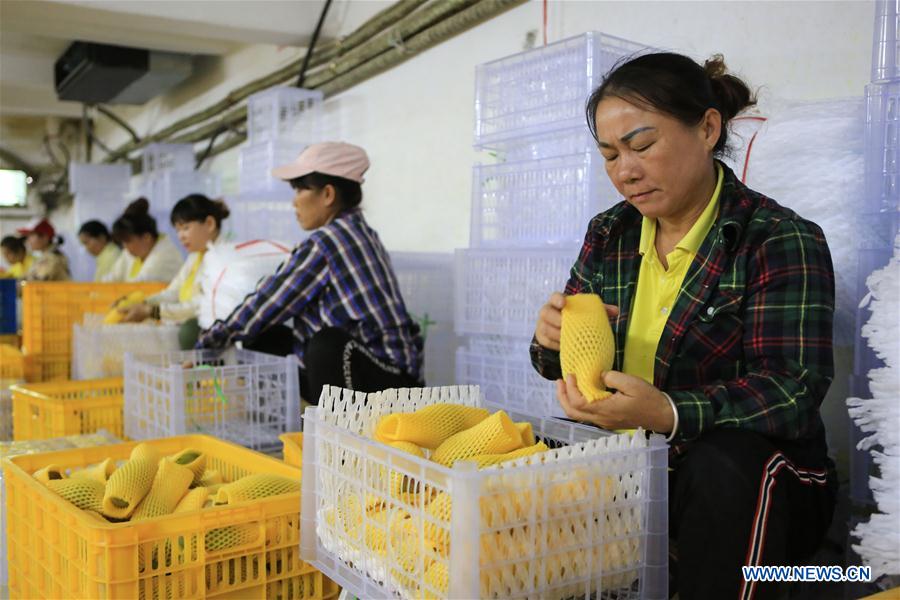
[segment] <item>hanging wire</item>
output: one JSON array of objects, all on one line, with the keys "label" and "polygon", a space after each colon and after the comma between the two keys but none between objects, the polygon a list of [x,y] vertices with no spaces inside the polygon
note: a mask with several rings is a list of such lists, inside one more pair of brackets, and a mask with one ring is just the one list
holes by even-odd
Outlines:
[{"label": "hanging wire", "polygon": [[314,50],[323,24],[332,1],[333,0],[326,0],[306,53],[299,74],[296,87],[302,88],[304,83],[307,69]]}]

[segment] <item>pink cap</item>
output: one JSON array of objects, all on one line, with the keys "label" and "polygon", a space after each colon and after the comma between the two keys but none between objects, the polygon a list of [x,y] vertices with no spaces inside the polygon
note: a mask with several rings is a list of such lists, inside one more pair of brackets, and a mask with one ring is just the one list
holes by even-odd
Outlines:
[{"label": "pink cap", "polygon": [[48,220],[44,218],[36,218],[25,226],[17,229],[18,234],[27,235],[34,233],[42,234],[51,239],[55,237],[55,230]]},{"label": "pink cap", "polygon": [[341,142],[325,142],[310,145],[292,162],[276,168],[271,172],[274,177],[284,180],[289,180],[304,176],[314,172],[339,177],[360,183],[364,182],[364,174],[370,166],[369,160],[365,150],[358,146]]}]

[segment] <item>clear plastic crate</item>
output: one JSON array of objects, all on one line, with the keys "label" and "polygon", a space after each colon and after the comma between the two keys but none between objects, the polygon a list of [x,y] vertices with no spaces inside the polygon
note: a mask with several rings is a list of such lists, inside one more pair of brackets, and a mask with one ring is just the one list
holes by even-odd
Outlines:
[{"label": "clear plastic crate", "polygon": [[[667,445],[660,435],[612,435],[595,428],[560,420],[538,418],[506,408],[513,421],[531,423],[535,435],[553,450],[480,470],[472,462],[459,462],[451,469],[370,439],[381,416],[397,412],[409,412],[441,402],[498,409],[485,404],[476,386],[404,389],[365,394],[325,387],[318,406],[305,410],[301,523],[301,556],[358,598],[572,598],[667,599],[668,577]],[[417,493],[396,494],[390,487],[397,474]]]},{"label": "clear plastic crate", "polygon": [[136,323],[103,324],[103,315],[85,314],[83,323],[73,325],[72,377],[77,380],[122,377],[124,373],[124,357],[127,352],[149,354],[173,352],[180,350],[178,335],[179,324],[150,322]]},{"label": "clear plastic crate", "polygon": [[285,184],[285,188],[269,192],[264,191],[248,192],[225,198],[230,211],[230,216],[225,222],[225,227],[229,230],[236,241],[241,242],[253,240],[269,240],[281,242],[293,247],[309,237],[309,233],[300,226],[292,202],[294,192]]},{"label": "clear plastic crate", "polygon": [[257,450],[272,450],[280,447],[279,435],[300,429],[300,400],[297,360],[293,357],[281,357],[245,350],[231,348],[224,351],[203,350],[148,355],[127,353],[125,359],[125,435],[131,439],[152,439],[189,433],[204,433]]},{"label": "clear plastic crate", "polygon": [[509,407],[520,412],[543,417],[566,417],[556,398],[554,383],[543,378],[536,372],[531,363],[529,349],[531,338],[514,338],[495,336],[474,336],[466,339],[468,343],[457,350],[456,365],[456,382],[460,384],[479,385],[487,402]]},{"label": "clear plastic crate", "polygon": [[866,89],[867,100],[865,166],[867,210],[885,212],[900,211],[900,81],[894,83],[869,85]]},{"label": "clear plastic crate", "polygon": [[144,175],[141,188],[141,195],[147,198],[150,203],[152,212],[164,214],[167,222],[171,210],[177,202],[187,195],[198,193],[213,198],[219,197],[221,191],[220,182],[218,176],[214,174],[196,171],[162,171]]},{"label": "clear plastic crate", "polygon": [[176,172],[190,172],[194,171],[196,163],[192,144],[177,144],[155,143],[147,145],[142,154],[142,174],[146,176],[152,174],[169,171]]},{"label": "clear plastic crate", "polygon": [[295,160],[302,150],[306,147],[307,143],[278,139],[258,143],[248,144],[241,147],[239,153],[239,184],[241,192],[256,191],[271,191],[290,190],[288,183],[273,177],[271,171],[275,168]]},{"label": "clear plastic crate", "polygon": [[[120,440],[103,430],[91,434],[63,437],[40,440],[19,441],[15,442],[5,440],[9,438],[0,438],[0,461],[6,458],[28,454],[36,454],[78,448],[99,446],[119,443]],[[1,596],[9,581],[7,559],[8,555],[6,534],[7,530],[6,519],[6,490],[3,479],[3,470],[0,468],[0,551],[0,592]]]},{"label": "clear plastic crate", "polygon": [[[75,232],[86,221],[96,219],[110,225],[123,213],[129,202],[126,187],[125,191],[113,190],[102,190],[79,192],[75,194],[73,202]],[[77,243],[76,237],[72,242]]]},{"label": "clear plastic crate", "polygon": [[545,245],[571,246],[582,242],[590,219],[602,210],[618,202],[620,197],[603,170],[601,156],[594,150],[587,150],[578,154],[518,162],[510,162],[491,165],[476,165],[473,169],[473,196],[471,214],[470,243],[472,247],[531,247]]},{"label": "clear plastic crate", "polygon": [[324,94],[320,91],[289,87],[275,87],[252,95],[248,98],[247,105],[248,138],[252,144],[282,138],[300,140],[308,144],[319,140],[319,125],[321,121],[321,108]]},{"label": "clear plastic crate", "polygon": [[498,143],[491,153],[496,155],[502,162],[524,161],[580,154],[597,149],[597,144],[583,123],[577,127],[514,138]]},{"label": "clear plastic crate", "polygon": [[578,36],[481,65],[476,67],[475,142],[476,147],[491,148],[508,138],[529,136],[537,133],[585,125],[584,109],[586,100],[605,74],[623,59],[649,50],[646,46],[597,32],[589,32]]},{"label": "clear plastic crate", "polygon": [[411,316],[420,326],[425,342],[424,371],[426,383],[430,385],[449,385],[455,381],[455,358],[458,341],[453,327],[454,311],[454,259],[452,254],[395,252],[391,256],[391,261],[405,305]]},{"label": "clear plastic crate", "polygon": [[129,189],[132,173],[130,164],[99,164],[70,162],[68,170],[69,184],[69,190],[76,195],[83,194],[92,195],[96,194],[104,196],[124,197]]},{"label": "clear plastic crate", "polygon": [[568,279],[571,268],[578,256],[578,246],[565,249],[530,250],[516,249],[465,249],[456,251],[456,278],[455,327],[458,334],[483,334],[528,337],[533,335],[539,309],[554,291],[562,291]]},{"label": "clear plastic crate", "polygon": [[22,382],[21,380],[13,379],[0,379],[0,441],[10,440],[13,438],[12,393],[8,387]]},{"label": "clear plastic crate", "polygon": [[875,6],[875,24],[873,38],[872,82],[884,82],[900,80],[900,0],[877,0]]}]

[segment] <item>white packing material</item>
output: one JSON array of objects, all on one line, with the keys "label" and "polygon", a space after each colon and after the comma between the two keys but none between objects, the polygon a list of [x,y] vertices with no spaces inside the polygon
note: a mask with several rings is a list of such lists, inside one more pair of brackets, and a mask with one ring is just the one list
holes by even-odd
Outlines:
[{"label": "white packing material", "polygon": [[290,255],[291,247],[279,242],[267,240],[255,240],[236,244],[216,244],[207,251],[201,273],[201,287],[203,291],[198,318],[199,324],[203,329],[209,328],[216,320],[225,318],[250,294],[255,291],[257,284],[262,277],[274,274],[283,261]]},{"label": "white packing material", "polygon": [[861,541],[852,547],[866,563],[872,567],[874,579],[886,574],[895,575],[900,574],[900,546],[897,542],[897,533],[900,529],[900,311],[897,306],[897,299],[900,295],[900,234],[894,242],[894,253],[889,263],[869,276],[866,282],[870,292],[862,302],[870,308],[871,316],[862,329],[862,335],[886,366],[871,369],[868,374],[872,399],[851,398],[847,400],[850,416],[867,436],[859,442],[858,449],[870,451],[881,475],[870,477],[870,487],[879,511],[867,522],[859,524],[852,533]]}]

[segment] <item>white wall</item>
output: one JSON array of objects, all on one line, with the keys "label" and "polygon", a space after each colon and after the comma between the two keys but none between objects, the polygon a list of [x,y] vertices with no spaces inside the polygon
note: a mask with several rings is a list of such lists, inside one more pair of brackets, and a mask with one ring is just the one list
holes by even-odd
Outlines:
[{"label": "white wall", "polygon": [[[389,249],[409,251],[447,251],[468,245],[471,166],[478,156],[471,148],[473,126],[474,68],[478,64],[523,50],[526,33],[541,27],[541,2],[534,1],[514,9],[328,101],[329,112],[340,119],[343,138],[366,147],[373,162],[365,187],[367,214]],[[548,30],[550,42],[593,29],[658,47],[674,49],[702,59],[716,52],[723,53],[729,65],[761,91],[764,104],[773,98],[807,100],[860,95],[869,79],[873,2],[579,2],[550,2]],[[159,128],[223,96],[229,90],[291,61],[298,55],[297,50],[255,45],[219,60],[207,60],[213,71],[138,110],[120,110],[142,133]],[[374,12],[371,2],[338,3],[334,17],[345,21],[344,34]],[[236,191],[237,151],[228,152],[213,160],[209,168],[223,175],[226,192]],[[127,139],[120,132],[101,122],[99,131],[114,145]]]}]

